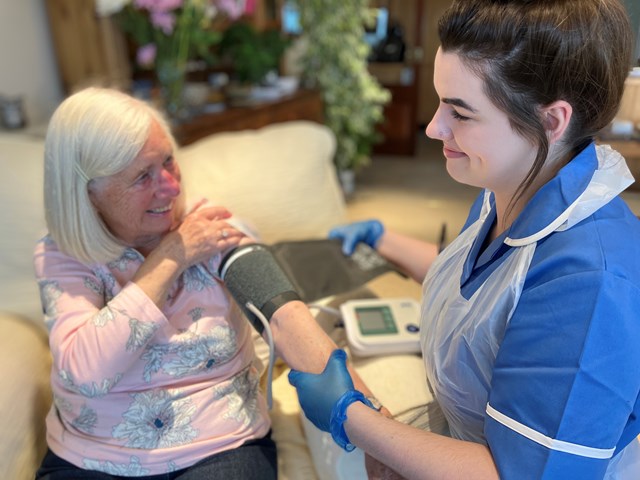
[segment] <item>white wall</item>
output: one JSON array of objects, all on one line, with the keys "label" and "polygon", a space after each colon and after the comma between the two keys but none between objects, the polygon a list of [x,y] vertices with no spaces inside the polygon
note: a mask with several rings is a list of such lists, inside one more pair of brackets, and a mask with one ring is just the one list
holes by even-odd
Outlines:
[{"label": "white wall", "polygon": [[0,0],[0,95],[11,96],[23,96],[25,111],[29,124],[35,125],[45,122],[62,99],[63,93],[57,69],[47,18],[47,14],[44,0]]}]

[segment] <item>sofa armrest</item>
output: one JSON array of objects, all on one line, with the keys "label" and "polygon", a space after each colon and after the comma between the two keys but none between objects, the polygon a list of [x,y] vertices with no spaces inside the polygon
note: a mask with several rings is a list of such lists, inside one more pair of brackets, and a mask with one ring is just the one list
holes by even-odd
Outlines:
[{"label": "sofa armrest", "polygon": [[51,361],[46,332],[28,319],[11,314],[0,314],[0,367],[2,371],[3,387],[0,391],[0,402],[2,414],[0,418],[0,470],[5,478],[20,480],[32,479],[46,450],[45,431],[45,418],[51,404],[51,393],[49,380]]}]

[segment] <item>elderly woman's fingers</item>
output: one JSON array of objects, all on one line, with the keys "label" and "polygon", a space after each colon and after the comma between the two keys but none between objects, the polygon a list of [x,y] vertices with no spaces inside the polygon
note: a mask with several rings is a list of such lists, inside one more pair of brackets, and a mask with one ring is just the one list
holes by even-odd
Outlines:
[{"label": "elderly woman's fingers", "polygon": [[231,212],[227,208],[220,206],[212,206],[210,207],[200,208],[192,212],[190,215],[198,215],[210,220],[217,220],[229,218],[232,216]]},{"label": "elderly woman's fingers", "polygon": [[225,222],[222,227],[218,232],[216,237],[217,237],[218,242],[223,241],[227,241],[233,244],[237,244],[239,240],[246,236],[244,233],[230,225]]}]

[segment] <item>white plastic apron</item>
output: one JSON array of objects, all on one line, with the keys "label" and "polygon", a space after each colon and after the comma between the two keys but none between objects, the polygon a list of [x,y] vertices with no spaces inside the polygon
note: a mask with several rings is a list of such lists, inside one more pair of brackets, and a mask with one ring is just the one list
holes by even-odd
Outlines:
[{"label": "white plastic apron", "polygon": [[434,394],[448,421],[452,437],[486,444],[483,431],[485,411],[495,359],[506,328],[516,306],[538,241],[554,231],[566,230],[598,210],[632,183],[633,179],[622,157],[608,146],[598,146],[597,153],[599,165],[585,191],[565,211],[546,227],[530,237],[519,239],[506,238],[504,242],[516,249],[490,276],[468,301],[460,292],[460,281],[464,264],[471,248],[490,210],[489,193],[485,193],[484,203],[478,220],[470,226],[441,253],[431,267],[424,281],[421,326],[421,343],[428,379]]}]

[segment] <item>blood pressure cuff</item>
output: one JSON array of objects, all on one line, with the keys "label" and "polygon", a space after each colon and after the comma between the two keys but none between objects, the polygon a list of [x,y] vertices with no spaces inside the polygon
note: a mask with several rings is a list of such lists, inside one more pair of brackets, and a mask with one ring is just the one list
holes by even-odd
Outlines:
[{"label": "blood pressure cuff", "polygon": [[256,329],[262,333],[263,325],[246,306],[246,302],[250,301],[269,319],[278,308],[289,301],[298,300],[308,303],[334,295],[343,294],[361,287],[379,275],[392,271],[400,272],[373,249],[364,243],[359,243],[351,256],[345,256],[342,250],[342,242],[338,239],[316,239],[310,240],[280,242],[273,245],[253,244],[237,248],[229,253],[223,260],[219,269],[220,275],[230,291]]},{"label": "blood pressure cuff", "polygon": [[278,308],[291,301],[301,300],[293,284],[267,246],[260,244],[251,244],[236,248],[226,255],[219,268],[219,275],[232,295],[256,330],[261,333],[264,329],[263,324],[247,306],[249,301],[269,320]]}]

